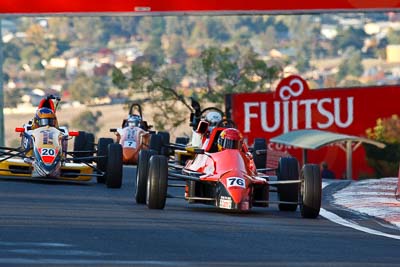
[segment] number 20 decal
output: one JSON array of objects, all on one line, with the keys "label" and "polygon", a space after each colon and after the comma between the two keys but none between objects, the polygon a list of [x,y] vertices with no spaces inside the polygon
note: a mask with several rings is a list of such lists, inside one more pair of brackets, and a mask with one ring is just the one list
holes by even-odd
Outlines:
[{"label": "number 20 decal", "polygon": [[54,149],[42,148],[41,153],[42,156],[53,156],[55,155],[55,151]]},{"label": "number 20 decal", "polygon": [[245,180],[242,178],[236,177],[232,177],[234,178],[228,178],[228,182],[227,186],[230,187],[234,186],[239,187],[245,188]]}]

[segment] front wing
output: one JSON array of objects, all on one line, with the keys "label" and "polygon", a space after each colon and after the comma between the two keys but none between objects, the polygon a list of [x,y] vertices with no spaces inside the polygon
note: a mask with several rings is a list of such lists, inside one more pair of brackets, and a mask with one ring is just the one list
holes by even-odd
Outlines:
[{"label": "front wing", "polygon": [[[93,172],[93,168],[82,163],[65,163],[65,165],[61,167],[61,175],[58,177],[43,177],[57,180],[80,181],[90,181],[94,175]],[[22,160],[24,159],[12,158],[0,162],[0,176],[17,177],[24,177],[31,178],[32,170],[32,166]]]}]

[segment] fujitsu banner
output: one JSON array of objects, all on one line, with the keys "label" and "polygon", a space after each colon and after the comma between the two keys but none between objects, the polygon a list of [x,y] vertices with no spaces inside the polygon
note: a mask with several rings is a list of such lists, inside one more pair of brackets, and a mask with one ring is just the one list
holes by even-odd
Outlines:
[{"label": "fujitsu banner", "polygon": [[[385,118],[399,113],[400,86],[391,86],[352,88],[318,89],[310,90],[306,82],[300,76],[291,76],[282,80],[274,92],[270,93],[251,93],[233,94],[228,97],[228,104],[230,100],[232,118],[251,144],[254,138],[259,137],[271,138],[290,131],[301,129],[316,129],[365,137],[367,128],[374,127],[378,118]],[[326,160],[338,177],[343,177],[346,162],[345,153],[338,145],[330,145],[315,151],[310,151],[308,155],[308,161],[316,164]],[[365,152],[362,146],[355,146],[353,154],[353,177],[360,177],[373,171],[368,167],[365,157]],[[301,159],[301,150],[270,143],[269,148],[274,150],[285,151]]]}]

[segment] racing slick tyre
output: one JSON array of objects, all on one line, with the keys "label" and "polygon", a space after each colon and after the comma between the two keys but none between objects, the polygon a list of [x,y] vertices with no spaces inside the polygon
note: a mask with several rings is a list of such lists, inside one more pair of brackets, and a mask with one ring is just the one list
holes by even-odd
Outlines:
[{"label": "racing slick tyre", "polygon": [[[281,203],[279,205],[279,210],[284,211],[296,211],[299,194],[299,184],[285,184],[283,185],[278,185],[278,191],[279,201],[286,202],[294,202],[297,204],[293,204]],[[299,177],[298,162],[296,158],[290,157],[281,157],[278,164],[277,175],[278,181],[297,180]]]},{"label": "racing slick tyre", "polygon": [[[253,153],[252,151],[253,159],[257,170],[258,169],[264,169],[266,168],[267,160],[267,155],[266,151],[267,147],[266,140],[263,138],[255,138],[253,148]],[[266,152],[258,155],[257,154],[256,152],[261,150]]]},{"label": "racing slick tyre", "polygon": [[150,135],[149,148],[152,150],[156,151],[156,154],[161,154],[161,149],[163,144],[162,141],[162,136],[159,134],[152,134]]},{"label": "racing slick tyre", "polygon": [[167,194],[168,178],[168,158],[162,155],[155,155],[150,158],[149,168],[149,172],[147,184],[147,190],[146,203],[149,209],[163,209],[165,206]]},{"label": "racing slick tyre", "polygon": [[108,188],[121,188],[122,182],[123,165],[122,152],[122,146],[119,144],[113,143],[108,146],[107,161],[106,175],[106,179],[105,183]]},{"label": "racing slick tyre", "polygon": [[84,131],[79,131],[79,135],[74,138],[74,142],[73,149],[75,151],[79,151],[84,150],[86,139],[86,132]]},{"label": "racing slick tyre", "polygon": [[149,161],[151,157],[151,156],[156,155],[156,151],[152,150],[145,150],[141,149],[139,153],[138,158],[138,163],[136,173],[135,197],[136,203],[145,205],[146,201],[146,191],[148,176]]},{"label": "racing slick tyre", "polygon": [[159,131],[158,134],[159,135],[161,136],[162,144],[160,152],[160,154],[168,157],[169,155],[169,148],[167,146],[169,145],[170,141],[170,136],[169,132],[161,131]]},{"label": "racing slick tyre", "polygon": [[[98,144],[97,147],[97,167],[101,172],[106,173],[107,165],[107,163],[108,145],[113,143],[113,139],[111,138],[99,138]],[[100,183],[105,183],[105,175],[103,176],[98,176],[97,178],[97,182]]]},{"label": "racing slick tyre", "polygon": [[302,217],[307,218],[315,218],[319,215],[321,204],[322,190],[321,192],[322,181],[319,166],[316,164],[305,164],[302,169],[301,174],[301,200],[300,209]]},{"label": "racing slick tyre", "polygon": [[[84,131],[79,131],[79,135],[74,138],[73,151],[76,153],[74,153],[74,157],[83,157],[84,155],[84,153],[80,152],[75,152],[76,151],[83,151],[85,150],[86,138],[86,132]],[[74,162],[83,162],[80,160],[74,160]]]},{"label": "racing slick tyre", "polygon": [[[93,133],[86,133],[85,136],[86,141],[84,149],[84,150],[89,152],[85,153],[85,156],[89,157],[93,156],[95,148],[95,137]],[[89,163],[92,160],[88,160]]]},{"label": "racing slick tyre", "polygon": [[187,137],[176,137],[175,143],[177,144],[186,145],[189,143],[189,138]]}]

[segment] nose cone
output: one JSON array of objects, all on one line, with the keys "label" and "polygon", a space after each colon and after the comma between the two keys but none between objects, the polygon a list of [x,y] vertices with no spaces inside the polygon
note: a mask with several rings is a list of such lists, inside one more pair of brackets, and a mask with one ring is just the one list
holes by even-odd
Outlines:
[{"label": "nose cone", "polygon": [[247,199],[248,193],[248,189],[239,187],[231,187],[227,189],[232,198],[235,203],[238,204],[243,200]]}]

